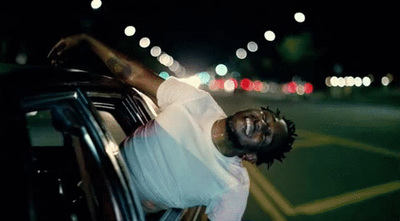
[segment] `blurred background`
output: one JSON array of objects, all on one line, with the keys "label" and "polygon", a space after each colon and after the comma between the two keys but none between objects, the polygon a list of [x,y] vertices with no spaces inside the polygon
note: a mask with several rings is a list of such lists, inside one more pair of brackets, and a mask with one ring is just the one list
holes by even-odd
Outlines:
[{"label": "blurred background", "polygon": [[[46,55],[60,38],[76,33],[88,33],[130,57],[140,60],[163,78],[175,76],[199,88],[209,91],[228,114],[250,107],[268,106],[280,109],[287,118],[296,122],[299,138],[283,163],[277,162],[271,168],[247,166],[252,180],[249,201],[243,220],[400,220],[400,150],[398,136],[400,129],[400,68],[398,64],[400,45],[398,7],[393,1],[377,1],[350,3],[346,1],[253,1],[223,2],[189,1],[177,3],[165,1],[103,0],[31,1],[1,2],[0,13],[0,62],[33,65],[50,65]],[[107,74],[107,69],[98,59],[84,52],[75,54],[68,66]]]}]

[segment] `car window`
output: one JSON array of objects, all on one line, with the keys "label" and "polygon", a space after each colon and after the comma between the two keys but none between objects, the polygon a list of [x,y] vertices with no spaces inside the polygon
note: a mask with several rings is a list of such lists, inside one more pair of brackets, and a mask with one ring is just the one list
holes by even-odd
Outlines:
[{"label": "car window", "polygon": [[85,183],[81,182],[84,178],[80,172],[75,149],[81,143],[79,137],[67,135],[58,129],[58,119],[54,116],[51,109],[45,109],[26,113],[27,128],[31,144],[30,158],[29,162],[30,182],[30,215],[31,220],[91,220],[90,207],[87,200],[87,195],[84,188]]},{"label": "car window", "polygon": [[93,103],[94,107],[99,111],[104,111],[110,113],[123,130],[127,136],[132,133],[139,127],[144,124],[150,120],[154,115],[150,110],[146,103],[140,95],[135,93],[129,94],[120,93],[100,92],[90,91],[86,93]]},{"label": "car window", "polygon": [[26,114],[27,126],[30,141],[32,146],[63,146],[63,138],[62,133],[58,131],[53,127],[52,123],[51,110],[44,110],[42,111],[32,111]]}]

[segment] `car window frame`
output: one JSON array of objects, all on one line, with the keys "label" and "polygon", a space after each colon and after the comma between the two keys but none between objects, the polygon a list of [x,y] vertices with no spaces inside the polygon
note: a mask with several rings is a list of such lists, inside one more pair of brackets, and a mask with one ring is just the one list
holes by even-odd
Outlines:
[{"label": "car window frame", "polygon": [[[102,125],[100,117],[96,110],[86,95],[78,87],[77,89],[64,92],[51,93],[35,95],[23,98],[21,103],[24,111],[27,112],[37,109],[42,109],[46,107],[55,106],[68,103],[74,105],[80,116],[84,119],[85,125],[83,133],[85,134],[86,138],[92,141],[91,148],[95,149],[100,154],[99,159],[101,160],[100,167],[104,169],[105,165],[112,166],[114,173],[118,176],[119,182],[111,181],[110,188],[114,209],[115,217],[123,217],[132,220],[143,220],[144,215],[142,210],[138,208],[137,201],[138,198],[136,193],[132,191],[132,189],[128,178],[127,180],[126,168],[124,161],[118,151],[118,146],[113,139]],[[104,170],[103,173],[107,174],[111,173]]]},{"label": "car window frame", "polygon": [[126,134],[130,134],[134,132],[137,128],[137,127],[145,124],[150,120],[154,119],[155,115],[153,113],[150,108],[140,95],[133,91],[117,92],[111,92],[96,90],[87,90],[86,92],[87,96],[92,100],[93,106],[97,109],[107,111],[111,113],[121,126]]}]

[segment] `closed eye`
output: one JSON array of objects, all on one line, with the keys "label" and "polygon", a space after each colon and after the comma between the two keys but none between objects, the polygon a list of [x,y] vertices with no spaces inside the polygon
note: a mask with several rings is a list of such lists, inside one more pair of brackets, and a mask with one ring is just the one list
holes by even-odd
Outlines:
[{"label": "closed eye", "polygon": [[262,120],[265,122],[267,122],[267,117],[265,113],[266,112],[262,112]]},{"label": "closed eye", "polygon": [[267,131],[269,132],[267,132],[262,135],[262,139],[260,143],[260,145],[264,146],[265,145],[270,145],[268,144],[272,143],[273,137],[270,130]]},{"label": "closed eye", "polygon": [[267,121],[267,117],[270,117],[272,122],[276,122],[277,120],[277,118],[273,112],[268,110],[269,114],[268,115],[270,116],[266,116],[265,112],[264,114],[263,112],[264,117],[264,121],[268,122]]}]

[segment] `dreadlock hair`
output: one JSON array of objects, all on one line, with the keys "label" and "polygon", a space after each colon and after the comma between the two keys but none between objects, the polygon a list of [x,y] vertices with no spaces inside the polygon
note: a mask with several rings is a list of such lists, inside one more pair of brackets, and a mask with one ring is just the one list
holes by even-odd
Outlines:
[{"label": "dreadlock hair", "polygon": [[265,163],[268,165],[268,169],[273,163],[275,159],[281,162],[286,157],[284,153],[288,152],[292,149],[292,145],[297,135],[295,132],[295,125],[293,121],[289,120],[284,117],[280,117],[280,112],[278,108],[275,112],[270,110],[268,105],[267,109],[266,107],[261,107],[262,110],[270,111],[270,112],[274,113],[277,118],[281,118],[286,123],[288,131],[288,135],[286,139],[282,145],[271,150],[263,151],[259,151],[257,154],[258,159],[257,163],[257,167],[258,166],[263,163]]}]

